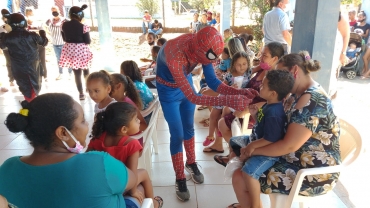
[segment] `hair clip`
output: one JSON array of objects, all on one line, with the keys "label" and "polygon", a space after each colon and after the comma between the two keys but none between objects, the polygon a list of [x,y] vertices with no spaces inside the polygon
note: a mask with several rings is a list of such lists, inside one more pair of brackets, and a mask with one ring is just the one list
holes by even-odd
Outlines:
[{"label": "hair clip", "polygon": [[305,58],[305,60],[310,60],[312,58],[308,55],[306,55]]},{"label": "hair clip", "polygon": [[19,111],[19,115],[20,114],[27,117],[28,116],[29,110],[27,109],[22,109]]}]

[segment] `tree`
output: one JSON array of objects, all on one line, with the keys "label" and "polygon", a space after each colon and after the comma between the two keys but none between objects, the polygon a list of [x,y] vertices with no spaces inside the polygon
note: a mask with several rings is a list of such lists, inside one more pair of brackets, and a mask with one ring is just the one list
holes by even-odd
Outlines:
[{"label": "tree", "polygon": [[148,10],[149,14],[153,15],[157,13],[158,13],[159,9],[158,0],[138,0],[137,4],[136,2],[136,7],[141,11]]},{"label": "tree", "polygon": [[262,43],[262,40],[264,36],[262,31],[263,21],[264,16],[273,6],[273,0],[240,0],[241,4],[249,8],[250,14],[251,19],[255,21],[255,25],[251,25],[253,32],[254,39],[256,40],[256,44],[254,45],[253,50],[257,53]]},{"label": "tree", "polygon": [[189,4],[195,9],[196,9],[200,12],[204,10],[204,9],[208,9],[207,10],[214,6],[217,2],[218,4],[218,0],[189,0]]},{"label": "tree", "polygon": [[355,4],[353,5],[358,6],[360,3],[361,5],[361,0],[341,0],[341,4]]}]

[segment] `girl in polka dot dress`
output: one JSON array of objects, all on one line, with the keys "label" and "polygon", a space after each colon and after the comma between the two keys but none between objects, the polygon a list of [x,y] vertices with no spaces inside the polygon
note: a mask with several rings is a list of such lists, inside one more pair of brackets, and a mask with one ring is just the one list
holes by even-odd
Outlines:
[{"label": "girl in polka dot dress", "polygon": [[84,5],[81,7],[73,6],[69,11],[69,16],[72,20],[62,24],[62,35],[63,39],[66,43],[63,47],[61,57],[59,63],[60,67],[68,68],[72,68],[75,75],[75,80],[77,88],[80,94],[79,96],[80,100],[84,100],[85,97],[82,86],[82,80],[81,76],[83,71],[85,79],[89,73],[89,68],[91,68],[91,64],[93,56],[89,48],[89,45],[91,41],[89,33],[90,29],[89,26],[82,24],[81,21],[84,16],[83,10],[88,6]]}]

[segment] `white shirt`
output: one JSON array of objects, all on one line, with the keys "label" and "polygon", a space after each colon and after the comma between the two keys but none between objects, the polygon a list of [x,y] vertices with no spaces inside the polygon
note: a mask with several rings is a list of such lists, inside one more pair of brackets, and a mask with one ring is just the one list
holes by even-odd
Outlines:
[{"label": "white shirt", "polygon": [[105,111],[108,106],[113,103],[117,102],[114,98],[108,105],[103,108],[99,108],[98,106],[98,102],[97,104],[95,104],[94,110],[95,114],[99,113],[100,112]]}]

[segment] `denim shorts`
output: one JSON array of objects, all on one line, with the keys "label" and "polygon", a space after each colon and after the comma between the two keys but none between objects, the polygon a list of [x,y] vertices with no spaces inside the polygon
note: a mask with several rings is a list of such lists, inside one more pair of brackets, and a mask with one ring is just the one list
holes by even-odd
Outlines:
[{"label": "denim shorts", "polygon": [[254,178],[258,180],[263,173],[267,170],[271,168],[279,159],[279,157],[258,156],[252,156],[247,160],[242,168],[242,171]]},{"label": "denim shorts", "polygon": [[[275,164],[275,162],[279,160],[279,157],[257,156],[253,156],[247,160],[242,168],[242,171],[249,175],[258,180],[261,175],[267,170]],[[240,155],[240,149],[243,147],[247,146],[251,141],[251,140],[248,135],[245,136],[232,137],[230,140],[230,146],[234,153],[239,157]]]},{"label": "denim shorts", "polygon": [[124,196],[125,204],[126,204],[126,208],[139,208],[141,207],[136,198],[129,196]]}]

